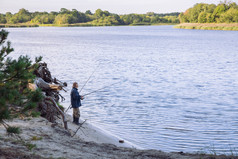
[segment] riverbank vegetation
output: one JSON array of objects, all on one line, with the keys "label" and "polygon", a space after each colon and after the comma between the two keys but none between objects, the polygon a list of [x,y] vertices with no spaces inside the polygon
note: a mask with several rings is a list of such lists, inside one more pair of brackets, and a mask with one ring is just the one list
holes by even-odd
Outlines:
[{"label": "riverbank vegetation", "polygon": [[47,67],[47,63],[40,63],[42,57],[36,57],[34,64],[31,60],[29,56],[21,56],[17,59],[13,59],[8,55],[15,50],[11,47],[11,42],[6,41],[8,36],[8,32],[2,29],[0,32],[0,48],[1,46],[0,55],[0,125],[2,124],[6,129],[9,134],[19,134],[20,132],[19,127],[12,127],[5,122],[5,120],[12,119],[18,117],[36,117],[41,116],[46,118],[49,122],[54,122],[60,114],[64,123],[65,129],[67,129],[67,121],[65,121],[65,115],[62,106],[59,105],[59,100],[64,100],[64,98],[59,92],[60,90],[64,90],[64,87],[67,87],[67,83],[64,83],[55,78],[52,78],[51,74]]},{"label": "riverbank vegetation", "polygon": [[15,27],[46,26],[103,26],[126,25],[144,25],[167,24],[178,24],[179,22],[178,16],[179,14],[178,12],[165,14],[157,14],[153,12],[149,12],[145,14],[130,14],[120,15],[112,13],[98,9],[93,13],[89,10],[84,13],[76,10],[77,9],[70,10],[63,8],[58,12],[30,12],[25,9],[20,9],[18,13],[13,14],[9,12],[5,14],[0,14],[0,27],[12,27],[17,26]]},{"label": "riverbank vegetation", "polygon": [[36,91],[32,91],[27,87],[28,83],[33,83],[34,77],[33,72],[37,66],[37,62],[41,61],[41,57],[36,58],[34,65],[28,56],[21,56],[17,59],[13,59],[9,57],[9,54],[14,51],[9,41],[6,41],[8,34],[8,32],[4,30],[0,30],[0,48],[1,46],[0,55],[0,124],[3,124],[6,129],[8,133],[18,133],[19,129],[15,127],[11,127],[7,124],[6,124],[4,120],[19,116],[21,114],[29,115],[33,112],[36,107],[38,103],[42,99],[42,95],[41,90],[37,89]]},{"label": "riverbank vegetation", "polygon": [[197,29],[218,30],[238,30],[238,5],[234,2],[229,2],[225,1],[217,5],[213,4],[200,3],[195,5],[179,15],[179,17],[180,23],[184,23],[177,26],[175,27],[177,28],[190,29]]},{"label": "riverbank vegetation", "polygon": [[200,3],[193,6],[195,7],[190,8],[183,13],[182,12],[179,16],[179,19],[181,23],[238,23],[238,6],[234,1],[233,3],[229,2],[223,2],[217,5],[213,4]]},{"label": "riverbank vegetation", "polygon": [[192,29],[209,30],[229,30],[238,31],[238,23],[228,23],[230,24],[224,23],[184,23],[174,26],[174,28],[183,29]]}]

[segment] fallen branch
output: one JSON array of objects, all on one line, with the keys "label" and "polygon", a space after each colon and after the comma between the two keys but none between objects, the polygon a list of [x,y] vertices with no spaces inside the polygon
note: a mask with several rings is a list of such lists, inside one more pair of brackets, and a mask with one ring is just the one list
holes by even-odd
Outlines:
[{"label": "fallen branch", "polygon": [[55,107],[53,108],[56,108],[58,112],[59,112],[62,117],[63,122],[64,124],[64,128],[67,129],[68,129],[66,118],[64,113],[57,104],[53,98],[49,97],[45,97],[45,100],[47,100],[51,101],[53,106]]},{"label": "fallen branch", "polygon": [[78,131],[87,120],[86,118],[85,121],[82,123],[80,125],[72,137],[74,137]]}]

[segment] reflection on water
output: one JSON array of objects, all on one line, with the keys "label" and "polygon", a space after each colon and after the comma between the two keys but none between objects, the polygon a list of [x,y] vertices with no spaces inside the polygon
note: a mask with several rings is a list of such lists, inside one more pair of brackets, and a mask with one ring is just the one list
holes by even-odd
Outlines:
[{"label": "reflection on water", "polygon": [[[83,102],[81,110],[82,116],[92,122],[144,148],[151,149],[158,149],[166,151],[183,151],[188,152],[201,151],[227,153],[238,148],[238,73],[238,32],[230,31],[212,31],[172,29],[172,26],[145,26],[141,27],[119,27],[57,28],[51,27],[29,28],[10,28],[10,38],[15,49],[15,57],[21,54],[27,54],[32,57],[43,55],[53,75],[63,81],[69,82],[69,91],[73,82],[78,80],[80,87],[84,84],[95,68],[99,67],[81,93],[84,94],[119,81],[119,83],[103,90],[87,96]],[[64,106],[69,107],[69,92],[63,94],[66,98]]]}]

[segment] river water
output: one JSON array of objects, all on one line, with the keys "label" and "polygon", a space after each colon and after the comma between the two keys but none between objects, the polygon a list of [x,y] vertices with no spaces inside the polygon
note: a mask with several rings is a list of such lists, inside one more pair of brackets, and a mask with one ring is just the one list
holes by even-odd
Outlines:
[{"label": "river water", "polygon": [[26,54],[33,58],[40,55],[44,57],[53,76],[69,84],[67,93],[62,93],[67,99],[61,104],[68,108],[70,102],[69,97],[71,86],[74,81],[80,82],[78,87],[82,87],[95,68],[97,69],[81,93],[85,94],[108,85],[118,82],[110,87],[86,96],[81,109],[81,117],[107,130],[146,149],[156,149],[169,152],[174,151],[220,153],[238,153],[238,32],[232,31],[214,31],[173,29],[173,26],[128,26],[123,27],[67,27],[11,28],[6,29],[10,32],[9,39],[16,51],[12,56],[17,57],[22,54]]}]

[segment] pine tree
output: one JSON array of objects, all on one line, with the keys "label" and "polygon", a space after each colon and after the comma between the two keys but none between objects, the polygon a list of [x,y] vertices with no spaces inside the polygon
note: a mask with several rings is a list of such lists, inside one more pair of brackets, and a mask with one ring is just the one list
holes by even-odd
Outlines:
[{"label": "pine tree", "polygon": [[17,59],[13,59],[7,56],[14,51],[9,41],[6,42],[9,33],[2,29],[0,32],[0,89],[0,123],[4,124],[4,119],[10,119],[11,117],[10,108],[14,110],[15,107],[20,107],[21,113],[24,113],[31,109],[34,109],[37,105],[38,102],[42,100],[42,95],[41,90],[32,91],[27,87],[29,83],[33,83],[35,77],[33,74],[33,72],[37,66],[37,63],[41,61],[41,57],[35,59],[34,65],[28,56],[21,56]]}]

